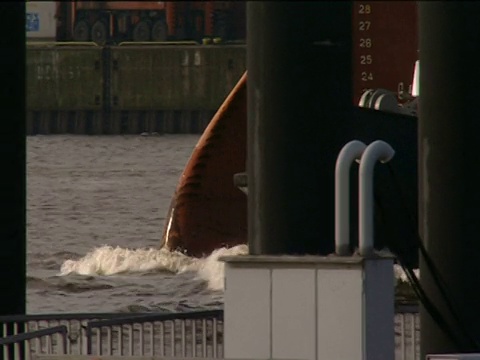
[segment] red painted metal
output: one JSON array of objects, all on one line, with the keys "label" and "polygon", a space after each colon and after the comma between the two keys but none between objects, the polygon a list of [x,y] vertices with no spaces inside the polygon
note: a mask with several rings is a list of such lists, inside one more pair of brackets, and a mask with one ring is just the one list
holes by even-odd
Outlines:
[{"label": "red painted metal", "polygon": [[177,24],[176,20],[177,14],[177,6],[175,2],[170,1],[166,3],[166,19],[168,31],[168,36],[173,36],[175,33],[176,26]]},{"label": "red painted metal", "polygon": [[382,88],[392,91],[408,91],[413,82],[414,66],[418,56],[417,1],[356,1],[354,5],[353,22],[353,46],[354,102],[357,104],[364,90]]},{"label": "red painted metal", "polygon": [[210,1],[207,1],[205,5],[205,10],[204,14],[205,18],[204,20],[205,26],[205,35],[207,36],[211,36],[213,35],[214,27],[214,23],[213,19],[214,15],[214,3]]}]

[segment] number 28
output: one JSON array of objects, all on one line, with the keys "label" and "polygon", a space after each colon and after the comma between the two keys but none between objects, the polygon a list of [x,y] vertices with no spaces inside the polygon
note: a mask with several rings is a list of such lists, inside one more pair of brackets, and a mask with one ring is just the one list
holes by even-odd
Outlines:
[{"label": "number 28", "polygon": [[368,4],[360,4],[358,13],[361,14],[370,14],[371,12],[371,6]]}]

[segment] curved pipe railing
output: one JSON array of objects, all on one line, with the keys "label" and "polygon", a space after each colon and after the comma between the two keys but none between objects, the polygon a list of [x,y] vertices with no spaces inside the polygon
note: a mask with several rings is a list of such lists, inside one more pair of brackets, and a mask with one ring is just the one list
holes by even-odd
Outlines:
[{"label": "curved pipe railing", "polygon": [[353,162],[360,159],[366,147],[364,143],[357,140],[353,140],[346,144],[339,153],[336,163],[335,174],[335,251],[337,255],[342,256],[350,255],[349,243],[350,233],[350,169]]},{"label": "curved pipe railing", "polygon": [[362,256],[368,256],[372,254],[374,249],[374,203],[373,176],[375,165],[378,161],[385,163],[391,160],[395,153],[392,147],[387,143],[381,140],[377,140],[368,145],[361,158],[359,172],[359,254]]}]

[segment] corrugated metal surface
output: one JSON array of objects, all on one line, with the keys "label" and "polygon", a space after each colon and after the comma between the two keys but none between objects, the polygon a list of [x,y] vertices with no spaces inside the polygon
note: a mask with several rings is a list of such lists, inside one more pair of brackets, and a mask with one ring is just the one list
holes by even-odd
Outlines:
[{"label": "corrugated metal surface", "polygon": [[26,35],[28,40],[55,40],[56,36],[57,27],[55,15],[56,15],[56,1],[26,1]]},{"label": "corrugated metal surface", "polygon": [[353,33],[354,95],[356,104],[365,89],[383,88],[395,92],[403,89],[407,91],[413,80],[415,60],[418,60],[417,9],[415,1],[354,1]]},{"label": "corrugated metal surface", "polygon": [[29,110],[37,111],[46,110],[55,111],[102,110],[104,104],[114,110],[216,110],[234,86],[245,70],[246,66],[246,46],[119,46],[108,49],[92,46],[40,46],[32,45],[27,48],[27,105]]},{"label": "corrugated metal surface", "polygon": [[199,46],[151,47],[131,46],[125,47],[119,46],[112,49],[112,62],[111,89],[112,109],[133,110],[168,109],[217,109],[246,69],[246,51],[245,46],[231,46],[219,48],[215,47]]},{"label": "corrugated metal surface", "polygon": [[33,46],[28,48],[27,55],[27,109],[32,110],[97,110],[102,109],[103,99],[102,47],[41,47]]}]

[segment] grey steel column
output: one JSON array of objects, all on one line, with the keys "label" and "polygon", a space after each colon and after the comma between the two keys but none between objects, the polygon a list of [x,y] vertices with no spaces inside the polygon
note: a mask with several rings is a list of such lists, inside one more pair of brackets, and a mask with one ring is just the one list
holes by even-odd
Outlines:
[{"label": "grey steel column", "polygon": [[436,285],[423,257],[420,260],[421,282],[428,296],[439,309],[458,339],[454,341],[444,333],[425,309],[421,308],[421,343],[422,359],[425,354],[480,350],[474,342],[480,342],[480,166],[480,157],[477,150],[480,143],[480,113],[479,109],[480,93],[480,2],[420,2],[420,107],[418,140],[419,152],[419,196],[420,230],[427,250],[445,282],[449,297],[459,315],[460,322],[455,321]]},{"label": "grey steel column", "polygon": [[353,106],[351,65],[352,11],[352,2],[335,1],[329,2],[252,2],[247,4],[248,134],[248,198],[249,246],[250,254],[285,254],[328,253],[334,251],[334,174],[336,157],[344,144],[338,140],[342,121],[348,117]]}]

